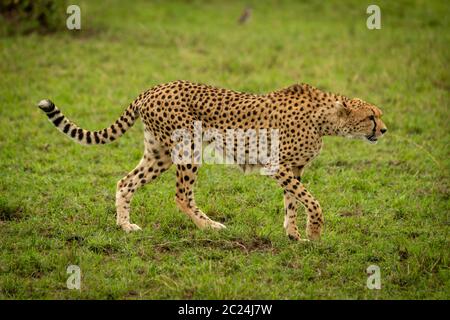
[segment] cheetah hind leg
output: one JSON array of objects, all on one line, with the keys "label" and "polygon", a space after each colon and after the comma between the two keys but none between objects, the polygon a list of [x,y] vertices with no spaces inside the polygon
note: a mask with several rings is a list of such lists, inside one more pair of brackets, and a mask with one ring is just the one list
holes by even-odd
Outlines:
[{"label": "cheetah hind leg", "polygon": [[196,180],[199,166],[188,164],[186,165],[177,165],[177,172],[176,195],[175,199],[178,207],[183,213],[189,216],[197,227],[201,229],[205,229],[209,228],[214,229],[224,229],[226,226],[211,219],[198,208],[195,202],[193,188],[193,186]]},{"label": "cheetah hind leg", "polygon": [[116,195],[117,225],[121,227],[124,231],[129,232],[137,231],[142,229],[138,225],[130,223],[130,205],[133,195],[137,189],[149,182],[155,180],[159,175],[170,167],[172,163],[169,157],[155,157],[151,152],[146,152],[146,153],[136,168],[118,182]]}]

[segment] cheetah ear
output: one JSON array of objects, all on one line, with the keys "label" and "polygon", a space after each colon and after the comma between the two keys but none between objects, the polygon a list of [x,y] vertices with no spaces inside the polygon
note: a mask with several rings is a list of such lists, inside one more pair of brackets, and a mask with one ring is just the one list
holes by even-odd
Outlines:
[{"label": "cheetah ear", "polygon": [[339,117],[346,117],[351,114],[351,109],[347,107],[344,106],[341,102],[337,101],[335,103],[337,115]]}]

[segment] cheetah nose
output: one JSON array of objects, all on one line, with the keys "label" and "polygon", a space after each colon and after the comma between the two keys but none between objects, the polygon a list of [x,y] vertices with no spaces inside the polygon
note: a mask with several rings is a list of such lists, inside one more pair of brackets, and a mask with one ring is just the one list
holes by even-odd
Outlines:
[{"label": "cheetah nose", "polygon": [[380,130],[381,134],[385,134],[383,133],[387,132],[387,128],[383,128],[381,129]]}]

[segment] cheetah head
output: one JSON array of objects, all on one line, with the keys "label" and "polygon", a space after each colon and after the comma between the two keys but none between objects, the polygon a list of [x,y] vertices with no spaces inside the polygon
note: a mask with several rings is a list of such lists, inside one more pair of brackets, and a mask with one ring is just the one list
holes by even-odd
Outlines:
[{"label": "cheetah head", "polygon": [[382,113],[380,109],[375,106],[357,98],[345,101],[344,105],[337,101],[338,130],[341,135],[351,138],[356,138],[365,140],[371,143],[376,143],[378,140],[388,129],[381,119]]}]

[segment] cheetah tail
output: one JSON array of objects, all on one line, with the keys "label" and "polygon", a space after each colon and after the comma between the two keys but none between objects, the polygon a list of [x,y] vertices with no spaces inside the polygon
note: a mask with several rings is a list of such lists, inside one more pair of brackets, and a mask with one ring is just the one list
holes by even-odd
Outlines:
[{"label": "cheetah tail", "polygon": [[95,131],[91,131],[83,129],[78,126],[65,117],[52,101],[48,100],[43,100],[39,102],[38,107],[45,112],[48,118],[57,128],[60,131],[73,140],[83,145],[104,144],[110,143],[120,137],[131,127],[132,127],[139,115],[136,104],[132,103],[114,123],[110,127]]}]

